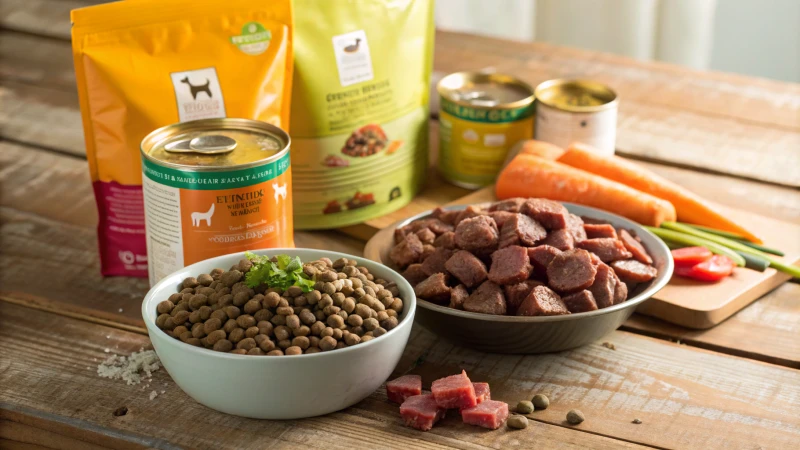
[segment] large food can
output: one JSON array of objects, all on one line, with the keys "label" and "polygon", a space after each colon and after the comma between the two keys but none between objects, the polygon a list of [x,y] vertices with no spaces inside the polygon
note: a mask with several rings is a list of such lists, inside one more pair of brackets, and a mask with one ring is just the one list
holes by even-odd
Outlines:
[{"label": "large food can", "polygon": [[439,171],[447,180],[456,185],[468,188],[478,188],[491,184],[496,177],[510,148],[519,141],[533,137],[534,90],[524,82],[506,75],[471,72],[458,72],[444,77],[437,86],[440,99],[439,121],[440,125]]},{"label": "large food can", "polygon": [[616,93],[607,86],[597,82],[585,80],[574,80],[554,79],[539,84],[535,90],[536,108],[535,139],[551,143],[566,149],[574,141],[590,145],[604,154],[613,155],[615,147],[618,101]]},{"label": "large food can", "polygon": [[212,257],[252,249],[294,246],[290,157],[290,137],[283,130],[267,123],[245,119],[219,118],[178,123],[157,129],[144,138],[141,147],[149,279],[152,285],[168,274],[185,266]]}]

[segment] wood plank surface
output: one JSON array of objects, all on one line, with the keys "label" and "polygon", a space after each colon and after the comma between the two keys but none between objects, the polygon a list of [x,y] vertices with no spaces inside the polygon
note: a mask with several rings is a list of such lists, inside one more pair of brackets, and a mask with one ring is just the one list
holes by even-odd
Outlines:
[{"label": "wood plank surface", "polygon": [[[196,403],[182,392],[163,369],[155,372],[150,387],[128,386],[123,382],[99,378],[96,374],[96,365],[107,357],[106,349],[114,353],[127,354],[149,345],[147,337],[0,302],[0,345],[8,357],[0,371],[0,384],[14,388],[0,390],[0,409],[51,420],[89,430],[97,436],[94,441],[102,444],[101,436],[113,436],[134,445],[162,448],[184,447],[197,448],[319,448],[330,449],[375,448],[453,448],[476,449],[503,448],[512,445],[522,448],[643,448],[634,444],[553,424],[535,421],[523,431],[501,430],[490,432],[461,424],[457,417],[451,417],[428,433],[419,432],[403,426],[396,405],[388,404],[383,388],[355,406],[334,414],[304,420],[278,421],[246,419],[215,412]],[[115,418],[111,412],[122,406],[129,408],[126,415]],[[422,330],[415,332],[417,344],[426,342]],[[152,401],[147,397],[154,389],[160,394]],[[413,361],[417,358],[406,357],[403,361]],[[51,429],[47,423],[37,426]],[[765,376],[778,376],[764,371]]]}]

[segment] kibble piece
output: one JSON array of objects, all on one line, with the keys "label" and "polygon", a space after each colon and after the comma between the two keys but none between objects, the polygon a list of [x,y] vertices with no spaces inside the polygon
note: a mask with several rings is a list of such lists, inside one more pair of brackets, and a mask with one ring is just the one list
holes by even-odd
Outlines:
[{"label": "kibble piece", "polygon": [[335,329],[340,329],[345,327],[345,323],[343,318],[341,316],[335,315],[330,315],[327,320],[327,324],[331,327]]},{"label": "kibble piece", "polygon": [[308,338],[304,336],[298,336],[291,340],[292,346],[300,347],[303,351],[304,350],[310,347],[310,342]]},{"label": "kibble piece", "polygon": [[364,334],[366,335],[362,336],[361,337],[361,342],[363,343],[373,339],[375,338],[371,335]]},{"label": "kibble piece", "polygon": [[174,304],[173,305],[178,303],[182,298],[183,293],[182,295],[180,292],[178,293],[171,294],[169,298],[167,300]]},{"label": "kibble piece", "polygon": [[361,341],[361,337],[354,333],[350,333],[345,336],[344,337],[344,342],[349,346],[356,345],[360,343]]},{"label": "kibble piece", "polygon": [[203,306],[208,305],[208,297],[203,294],[196,294],[192,296],[189,302],[189,306],[192,311],[199,310]]},{"label": "kibble piece", "polygon": [[286,316],[277,314],[270,319],[270,322],[277,326],[287,325],[286,324]]},{"label": "kibble piece", "polygon": [[379,327],[374,330],[372,330],[372,332],[374,337],[379,337],[387,332],[384,328],[380,327]]},{"label": "kibble piece", "polygon": [[284,340],[279,340],[277,344],[277,345],[280,349],[285,350],[291,346],[291,341],[290,339],[286,339]]},{"label": "kibble piece", "polygon": [[292,331],[295,337],[296,336],[308,336],[311,332],[309,327],[305,325],[303,325],[293,330]]},{"label": "kibble piece", "polygon": [[322,332],[326,327],[324,323],[320,321],[317,321],[312,324],[310,328],[311,332],[312,335],[316,336],[320,336]]},{"label": "kibble piece", "polygon": [[325,336],[320,340],[319,347],[322,351],[327,351],[332,350],[336,347],[337,343],[337,342],[333,337],[329,336]]},{"label": "kibble piece", "polygon": [[336,346],[335,349],[340,349],[348,347],[346,346],[348,345],[344,342],[342,341],[338,341]]},{"label": "kibble piece", "polygon": [[211,319],[216,319],[223,323],[229,319],[226,312],[223,310],[216,310],[211,313],[209,321]]},{"label": "kibble piece", "polygon": [[341,305],[341,308],[349,314],[351,314],[355,311],[357,311],[357,306],[355,301],[356,300],[351,297],[346,297],[343,301]]},{"label": "kibble piece", "polygon": [[214,280],[211,274],[200,274],[196,279],[196,280],[200,285],[205,286],[209,286]]},{"label": "kibble piece", "polygon": [[206,334],[210,334],[212,332],[221,328],[222,324],[222,323],[218,318],[214,318],[212,317],[204,323],[204,330]]},{"label": "kibble piece", "polygon": [[157,305],[157,312],[160,314],[168,314],[171,312],[175,305],[169,300],[164,300]]},{"label": "kibble piece", "polygon": [[213,311],[209,306],[202,306],[198,311],[198,312],[200,316],[200,320],[203,321],[207,320],[211,315]]},{"label": "kibble piece", "polygon": [[201,322],[200,312],[201,311],[197,310],[196,311],[192,311],[189,316],[189,322],[193,324],[196,324]]},{"label": "kibble piece", "polygon": [[179,336],[184,333],[187,332],[188,332],[188,330],[185,326],[181,325],[176,327],[172,330],[175,336]]},{"label": "kibble piece", "polygon": [[373,331],[379,327],[380,327],[379,321],[377,319],[373,318],[368,318],[363,320],[363,326],[365,330],[369,331]]},{"label": "kibble piece", "polygon": [[333,329],[333,333],[332,337],[337,340],[337,341],[342,339],[343,335],[343,330],[341,329],[335,329],[337,328]]},{"label": "kibble piece", "polygon": [[235,329],[239,327],[239,326],[236,320],[232,319],[228,319],[225,323],[222,328],[226,333],[229,333]]},{"label": "kibble piece", "polygon": [[348,324],[353,327],[358,327],[362,326],[363,322],[363,320],[361,316],[354,314],[349,316],[348,315],[347,322]]},{"label": "kibble piece", "polygon": [[370,318],[370,308],[366,305],[360,303],[356,305],[354,310],[356,314],[360,316],[364,319],[366,319]]},{"label": "kibble piece", "polygon": [[304,351],[304,354],[307,354],[318,353],[322,351],[317,347],[310,347]]},{"label": "kibble piece", "polygon": [[301,325],[301,321],[298,315],[293,314],[286,316],[286,324],[289,328],[294,330],[295,329],[299,328]]},{"label": "kibble piece", "polygon": [[229,352],[229,353],[242,355],[246,355],[247,351],[243,349],[234,349]]},{"label": "kibble piece", "polygon": [[259,321],[256,326],[257,326],[259,330],[259,334],[266,335],[268,336],[273,334],[274,327],[272,323],[268,321]]},{"label": "kibble piece", "polygon": [[381,327],[388,331],[394,328],[398,325],[398,321],[396,317],[389,317],[385,320],[380,322]]},{"label": "kibble piece", "polygon": [[238,318],[241,313],[240,309],[238,307],[231,305],[224,307],[225,314],[226,313],[229,318],[234,319]]},{"label": "kibble piece", "polygon": [[235,344],[239,342],[243,339],[245,338],[245,332],[243,329],[239,328],[235,328],[235,329],[231,331],[228,335],[228,340]]},{"label": "kibble piece", "polygon": [[216,330],[210,333],[209,333],[207,337],[206,338],[208,343],[213,346],[214,345],[221,340],[222,340],[226,339],[227,335],[225,331],[221,330]]},{"label": "kibble piece", "polygon": [[213,350],[223,352],[227,352],[233,349],[233,343],[230,341],[226,339],[222,339],[213,344]]},{"label": "kibble piece", "polygon": [[313,290],[305,294],[306,299],[309,305],[314,305],[318,303],[322,296],[321,292],[317,290]]},{"label": "kibble piece", "polygon": [[285,349],[285,355],[299,355],[303,353],[302,349],[299,347],[295,346],[291,346]]},{"label": "kibble piece", "polygon": [[268,321],[273,317],[273,313],[270,311],[266,309],[259,309],[253,316],[257,321],[258,322],[264,321]]},{"label": "kibble piece", "polygon": [[582,423],[585,419],[584,415],[581,411],[573,409],[568,412],[566,416],[567,422],[571,424],[576,425]]},{"label": "kibble piece", "polygon": [[261,305],[265,308],[276,308],[281,299],[279,295],[275,292],[270,292],[265,295]]},{"label": "kibble piece", "polygon": [[242,272],[236,270],[232,270],[227,272],[222,273],[220,277],[220,281],[225,285],[229,287],[240,281],[242,277]]},{"label": "kibble piece", "polygon": [[631,422],[634,424],[640,424],[643,422],[640,419],[636,418]]},{"label": "kibble piece", "polygon": [[529,414],[533,412],[534,410],[534,406],[532,402],[528,401],[520,401],[517,405],[515,411],[519,414]]},{"label": "kibble piece", "polygon": [[197,323],[192,326],[191,330],[192,334],[193,337],[196,338],[200,339],[206,336],[206,334],[204,330],[204,324],[202,323]]},{"label": "kibble piece", "polygon": [[386,307],[390,310],[394,311],[399,313],[403,308],[403,303],[402,299],[398,298],[393,298],[392,303],[388,306]]},{"label": "kibble piece", "polygon": [[256,325],[256,321],[251,315],[245,314],[237,317],[236,322],[240,328],[246,329],[252,327]]},{"label": "kibble piece", "polygon": [[275,337],[280,341],[281,340],[286,340],[290,338],[291,336],[291,330],[286,326],[277,326],[279,327],[275,327],[274,332]]},{"label": "kibble piece", "polygon": [[183,341],[186,343],[193,346],[200,347],[202,346],[201,340],[193,337]]},{"label": "kibble piece", "polygon": [[542,394],[537,394],[532,398],[532,402],[536,410],[541,410],[546,409],[549,405],[549,398]]},{"label": "kibble piece", "polygon": [[292,307],[288,306],[281,306],[276,309],[276,313],[280,315],[287,316],[294,314],[294,310]]},{"label": "kibble piece", "polygon": [[181,310],[174,314],[172,317],[173,322],[178,325],[182,324],[188,321],[189,317],[189,312],[185,310]]},{"label": "kibble piece", "polygon": [[507,424],[509,428],[516,429],[525,429],[528,425],[528,419],[524,416],[515,414],[510,416],[507,420]]},{"label": "kibble piece", "polygon": [[199,284],[197,279],[194,277],[186,277],[188,278],[184,279],[181,285],[182,289],[191,288],[195,288]]},{"label": "kibble piece", "polygon": [[327,294],[323,294],[320,300],[317,304],[318,309],[323,309],[328,307],[333,306],[333,300],[331,296]]},{"label": "kibble piece", "polygon": [[375,317],[379,322],[388,319],[389,315],[390,314],[386,311],[375,312],[373,309],[372,313],[376,315],[370,317]]},{"label": "kibble piece", "polygon": [[179,334],[173,331],[174,338],[176,335],[180,341],[184,342],[187,342],[188,339],[193,338],[191,332],[187,330]]},{"label": "kibble piece", "polygon": [[248,350],[246,354],[252,356],[261,356],[265,354],[259,347],[255,347]]},{"label": "kibble piece", "polygon": [[322,310],[318,310],[314,312],[315,316],[318,321],[322,321],[326,320],[327,317]]},{"label": "kibble piece", "polygon": [[248,328],[245,330],[245,337],[248,338],[253,338],[257,335],[259,334],[259,330],[257,326],[253,326]]},{"label": "kibble piece", "polygon": [[260,304],[262,303],[257,300],[248,300],[244,305],[244,313],[252,315],[256,312],[260,310],[262,305]]},{"label": "kibble piece", "polygon": [[314,315],[310,310],[306,309],[304,309],[298,315],[301,322],[306,325],[311,325],[316,322],[316,319]]},{"label": "kibble piece", "polygon": [[284,352],[278,348],[267,353],[267,356],[283,356],[284,354]]},{"label": "kibble piece", "polygon": [[236,348],[239,349],[249,350],[255,347],[256,347],[256,343],[254,339],[252,338],[245,338],[241,340],[236,344]]},{"label": "kibble piece", "polygon": [[271,351],[275,349],[275,344],[270,338],[263,334],[259,334],[253,338],[259,348],[265,352]]}]

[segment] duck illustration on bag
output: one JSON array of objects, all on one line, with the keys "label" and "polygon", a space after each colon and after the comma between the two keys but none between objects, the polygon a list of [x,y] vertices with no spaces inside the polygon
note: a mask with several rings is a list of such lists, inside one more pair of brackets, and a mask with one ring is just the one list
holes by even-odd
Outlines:
[{"label": "duck illustration on bag", "polygon": [[211,225],[211,218],[214,212],[215,208],[215,204],[213,202],[210,208],[207,212],[195,212],[191,213],[192,223],[193,227],[199,227],[201,221],[205,220],[208,227],[212,226]]},{"label": "duck illustration on bag", "polygon": [[195,101],[199,93],[204,92],[211,99],[212,95],[210,88],[210,82],[207,77],[205,84],[201,85],[193,85],[187,76],[180,81],[188,85],[192,96]]},{"label": "duck illustration on bag", "polygon": [[358,51],[359,49],[360,44],[361,40],[360,38],[355,38],[355,43],[347,46],[342,50],[347,53],[354,53]]}]

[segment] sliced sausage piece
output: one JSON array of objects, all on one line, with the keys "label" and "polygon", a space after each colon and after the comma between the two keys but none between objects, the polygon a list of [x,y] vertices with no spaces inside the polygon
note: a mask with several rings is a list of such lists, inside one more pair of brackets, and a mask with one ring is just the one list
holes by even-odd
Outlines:
[{"label": "sliced sausage piece", "polygon": [[487,270],[484,263],[470,252],[463,250],[458,250],[445,263],[445,269],[467,287],[474,287],[484,282],[487,277]]},{"label": "sliced sausage piece", "polygon": [[547,236],[547,232],[539,223],[527,216],[522,214],[512,214],[512,217],[508,218],[503,224],[500,233],[500,242],[499,247],[502,248],[512,245],[520,245],[530,247],[534,246],[537,242],[543,239]]},{"label": "sliced sausage piece", "polygon": [[411,264],[418,262],[423,252],[423,245],[419,238],[416,234],[410,233],[405,236],[402,241],[393,248],[390,253],[390,260],[399,267],[404,268]]},{"label": "sliced sausage piece", "polygon": [[451,294],[449,307],[456,309],[463,309],[463,304],[469,296],[469,293],[465,286],[460,284],[455,287],[451,289]]},{"label": "sliced sausage piece", "polygon": [[423,262],[435,252],[436,248],[432,245],[428,244],[424,244],[423,247],[423,251],[419,259],[419,261]]},{"label": "sliced sausage piece", "polygon": [[427,278],[428,276],[422,268],[422,264],[416,263],[408,266],[408,268],[403,272],[403,276],[412,286],[416,285]]},{"label": "sliced sausage piece", "polygon": [[581,249],[573,249],[561,253],[555,256],[547,268],[548,283],[551,288],[560,292],[576,292],[588,288],[593,284],[597,270],[588,252]]},{"label": "sliced sausage piece", "polygon": [[424,228],[415,233],[423,244],[433,244],[436,237],[436,234],[428,228]]},{"label": "sliced sausage piece", "polygon": [[534,271],[546,274],[547,267],[555,256],[561,253],[561,250],[548,245],[539,245],[539,246],[528,249],[529,258],[534,268]]},{"label": "sliced sausage piece", "polygon": [[482,215],[462,220],[457,226],[455,232],[455,240],[457,247],[470,251],[477,251],[481,250],[486,251],[497,248],[499,237],[499,233],[496,224],[493,219],[488,216]]},{"label": "sliced sausage piece", "polygon": [[593,239],[588,239],[577,244],[576,247],[595,253],[603,262],[610,263],[614,261],[628,259],[632,257],[632,254],[628,251],[620,240],[611,238],[597,238]]},{"label": "sliced sausage piece", "polygon": [[431,215],[431,216],[442,221],[443,222],[450,225],[455,226],[456,219],[461,211],[455,210],[446,210],[440,207],[435,208]]},{"label": "sliced sausage piece", "polygon": [[447,303],[450,299],[450,289],[447,285],[447,276],[443,273],[436,273],[416,285],[414,289],[416,295],[420,298],[436,303]]},{"label": "sliced sausage piece", "polygon": [[612,225],[606,223],[600,224],[595,224],[585,223],[583,227],[584,227],[585,233],[588,239],[601,238],[612,238],[616,239],[618,237],[616,231]]},{"label": "sliced sausage piece", "polygon": [[633,256],[638,261],[650,265],[654,262],[642,244],[625,229],[621,229],[619,235],[620,239],[625,247]]},{"label": "sliced sausage piece", "polygon": [[495,222],[498,228],[501,229],[507,221],[511,218],[517,214],[506,211],[495,211],[488,214]]},{"label": "sliced sausage piece", "polygon": [[463,304],[464,310],[473,312],[496,315],[504,315],[507,311],[507,305],[502,290],[499,285],[491,281],[485,281],[471,294]]},{"label": "sliced sausage piece", "polygon": [[575,243],[580,242],[587,239],[587,235],[583,227],[584,223],[582,219],[578,216],[574,214],[569,214],[567,222],[567,229],[572,236]]},{"label": "sliced sausage piece", "polygon": [[614,261],[611,266],[616,274],[622,281],[632,283],[639,283],[651,280],[657,276],[657,269],[652,266],[644,264],[638,261],[632,259],[630,260]]},{"label": "sliced sausage piece", "polygon": [[563,251],[569,250],[574,248],[574,238],[570,232],[566,229],[559,229],[561,230],[550,231],[545,239],[540,242],[541,245],[549,245]]},{"label": "sliced sausage piece", "polygon": [[571,314],[558,294],[546,286],[535,286],[517,310],[517,316],[542,316]]},{"label": "sliced sausage piece", "polygon": [[455,232],[449,231],[442,234],[435,239],[433,243],[434,247],[441,247],[451,249],[456,249],[455,240]]},{"label": "sliced sausage piece", "polygon": [[489,212],[498,211],[505,211],[513,213],[519,212],[521,207],[528,199],[519,197],[515,198],[508,199],[494,203],[488,208]]},{"label": "sliced sausage piece", "polygon": [[548,230],[555,230],[567,228],[569,214],[566,208],[561,204],[552,200],[537,198],[539,199],[529,199],[520,207],[520,212],[529,216],[538,222]]},{"label": "sliced sausage piece", "polygon": [[626,301],[628,296],[629,290],[627,285],[619,279],[612,268],[612,273],[614,274],[614,278],[616,283],[615,285],[614,300],[614,304],[618,304]]},{"label": "sliced sausage piece", "polygon": [[598,309],[598,306],[592,293],[586,289],[582,291],[578,292],[562,298],[562,299],[568,310],[572,313],[578,313],[592,311]]},{"label": "sliced sausage piece", "polygon": [[545,284],[536,280],[527,280],[513,285],[507,285],[503,287],[507,306],[507,311],[509,315],[515,315],[519,307],[525,299],[536,286],[542,286]]},{"label": "sliced sausage piece", "polygon": [[489,280],[502,285],[511,284],[515,284],[525,280],[529,277],[532,269],[529,259],[527,249],[520,246],[511,246],[495,251],[492,255],[492,262],[488,276]]},{"label": "sliced sausage piece", "polygon": [[428,275],[432,275],[436,273],[447,273],[445,266],[445,264],[452,255],[454,250],[447,249],[442,247],[437,248],[433,247],[434,249],[432,254],[423,261],[422,266],[423,271]]},{"label": "sliced sausage piece", "polygon": [[597,265],[597,270],[593,284],[588,289],[592,294],[597,308],[605,308],[614,304],[614,298],[617,282],[612,269],[602,262]]},{"label": "sliced sausage piece", "polygon": [[466,219],[488,214],[488,212],[481,208],[473,205],[469,205],[464,209],[460,211],[456,217],[453,225],[457,227],[460,222]]}]

